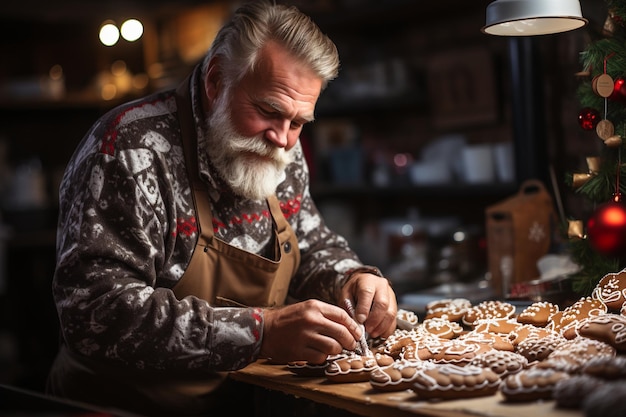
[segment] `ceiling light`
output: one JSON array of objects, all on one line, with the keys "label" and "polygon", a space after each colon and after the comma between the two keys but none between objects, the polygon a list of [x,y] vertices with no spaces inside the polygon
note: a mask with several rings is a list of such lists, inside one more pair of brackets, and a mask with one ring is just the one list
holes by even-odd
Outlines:
[{"label": "ceiling light", "polygon": [[101,27],[99,34],[99,38],[102,44],[106,46],[112,46],[116,44],[120,36],[119,31],[116,25],[111,21],[105,21]]},{"label": "ceiling light", "polygon": [[135,19],[127,19],[121,26],[121,34],[124,39],[130,42],[135,41],[141,37],[143,33],[143,25],[139,20]]},{"label": "ceiling light", "polygon": [[550,34],[569,31],[585,26],[589,21],[582,16],[579,0],[496,0],[487,6],[486,13],[486,24],[481,30],[485,34],[504,36],[528,36]]}]

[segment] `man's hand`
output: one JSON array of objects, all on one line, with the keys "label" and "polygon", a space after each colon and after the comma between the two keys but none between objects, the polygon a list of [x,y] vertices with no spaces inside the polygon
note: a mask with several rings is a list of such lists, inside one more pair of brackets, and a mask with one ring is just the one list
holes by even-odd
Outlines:
[{"label": "man's hand", "polygon": [[304,360],[314,363],[321,363],[326,360],[327,356],[341,353],[343,349],[352,350],[356,349],[361,333],[359,326],[348,314],[344,309],[318,300],[312,299],[275,309],[264,309],[264,331],[260,356],[284,363],[295,360]]},{"label": "man's hand", "polygon": [[395,294],[388,281],[385,279],[367,272],[356,272],[343,287],[338,301],[339,305],[343,305],[342,300],[347,299],[353,300],[353,304],[355,307],[356,321],[365,325],[366,330],[371,337],[387,337],[395,331],[396,325],[397,303]]}]

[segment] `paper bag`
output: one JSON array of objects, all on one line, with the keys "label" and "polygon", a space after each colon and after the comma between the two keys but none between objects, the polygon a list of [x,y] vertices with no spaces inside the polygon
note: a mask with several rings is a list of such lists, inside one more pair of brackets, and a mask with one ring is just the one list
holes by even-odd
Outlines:
[{"label": "paper bag", "polygon": [[517,194],[491,206],[486,209],[486,227],[488,258],[488,266],[494,291],[504,298],[515,298],[519,295],[516,289],[524,287],[524,283],[537,279],[540,275],[536,262],[543,256],[549,253],[552,241],[553,231],[556,225],[556,216],[552,199],[541,181],[535,180],[528,180],[522,184]]}]

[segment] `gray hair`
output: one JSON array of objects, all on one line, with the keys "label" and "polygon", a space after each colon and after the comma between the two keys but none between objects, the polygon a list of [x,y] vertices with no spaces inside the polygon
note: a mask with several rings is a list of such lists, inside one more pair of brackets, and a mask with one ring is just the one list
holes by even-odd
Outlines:
[{"label": "gray hair", "polygon": [[231,20],[220,29],[202,64],[202,72],[206,74],[209,63],[214,56],[223,56],[220,64],[226,86],[231,86],[255,68],[260,50],[269,41],[275,41],[284,47],[311,69],[321,78],[324,89],[328,82],[337,77],[339,68],[339,59],[336,46],[308,16],[299,11],[296,7],[270,3],[265,0],[256,0],[242,6],[236,10]]}]

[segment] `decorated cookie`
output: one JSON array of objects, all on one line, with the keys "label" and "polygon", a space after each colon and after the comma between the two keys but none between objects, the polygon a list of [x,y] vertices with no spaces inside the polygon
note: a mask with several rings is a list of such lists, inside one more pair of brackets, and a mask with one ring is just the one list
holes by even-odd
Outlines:
[{"label": "decorated cookie", "polygon": [[493,349],[505,351],[514,351],[515,347],[508,338],[507,335],[485,332],[479,332],[474,330],[474,331],[467,332],[459,336],[457,340],[463,340],[478,343],[485,343],[492,347]]},{"label": "decorated cookie", "polygon": [[443,318],[453,322],[459,322],[468,309],[472,306],[470,301],[464,298],[457,298],[453,299],[445,299],[433,301],[426,305],[426,314],[425,319],[436,318]]},{"label": "decorated cookie", "polygon": [[557,336],[561,337],[560,334],[550,329],[543,327],[538,327],[533,325],[527,324],[522,324],[509,334],[508,337],[512,344],[515,346],[519,345],[522,342],[527,339],[542,339],[551,336]]},{"label": "decorated cookie", "polygon": [[483,319],[479,319],[474,322],[473,329],[476,332],[492,333],[504,335],[508,335],[513,332],[517,331],[522,325],[513,318],[487,318]]},{"label": "decorated cookie", "polygon": [[301,361],[292,361],[287,363],[287,369],[294,374],[300,376],[312,377],[323,376],[325,375],[325,370],[329,363],[328,361],[318,364],[313,364],[303,360]]},{"label": "decorated cookie", "polygon": [[604,383],[604,381],[590,375],[583,374],[581,375],[573,375],[568,378],[562,379],[555,384],[553,391],[553,398],[555,399],[557,406],[564,408],[579,409],[587,396]]},{"label": "decorated cookie", "polygon": [[550,368],[570,373],[575,373],[580,372],[587,362],[596,357],[605,356],[615,356],[616,352],[614,348],[608,344],[597,340],[581,337],[571,340],[567,340],[559,345],[546,359],[534,365],[540,368]]},{"label": "decorated cookie", "polygon": [[626,269],[616,273],[608,273],[600,280],[594,289],[592,296],[603,302],[611,312],[619,312],[626,299]]},{"label": "decorated cookie", "polygon": [[626,385],[623,381],[609,382],[603,384],[592,391],[582,402],[581,409],[585,417],[593,417],[626,416],[626,403],[624,400],[626,397]]},{"label": "decorated cookie", "polygon": [[398,359],[406,345],[415,345],[420,339],[424,337],[423,334],[414,329],[408,330],[397,329],[383,342],[378,351]]},{"label": "decorated cookie", "polygon": [[456,339],[444,341],[441,345],[435,347],[427,345],[422,347],[418,353],[419,357],[428,359],[436,363],[463,365],[468,363],[477,356],[494,349],[487,343],[479,343],[466,340]]},{"label": "decorated cookie", "polygon": [[531,363],[538,361],[542,361],[548,357],[552,352],[558,348],[558,346],[566,341],[562,336],[555,333],[539,338],[527,338],[516,345],[515,351],[526,358]]},{"label": "decorated cookie", "polygon": [[559,381],[569,377],[568,373],[549,368],[542,368],[532,367],[516,373],[506,376],[502,382],[499,389],[506,401],[517,402],[526,402],[544,399],[551,399],[554,387]]},{"label": "decorated cookie", "polygon": [[352,354],[346,357],[340,358],[329,363],[324,372],[326,377],[329,381],[342,383],[347,382],[360,382],[369,381],[370,377],[370,372],[380,366],[387,366],[393,363],[393,358],[386,355],[378,354],[371,356],[364,356]]},{"label": "decorated cookie", "polygon": [[460,335],[463,331],[462,326],[457,322],[452,322],[447,319],[443,318],[430,318],[424,320],[422,324],[422,328],[426,331],[438,337],[445,339],[452,339]]},{"label": "decorated cookie", "polygon": [[[585,319],[605,314],[607,311],[607,307],[602,301],[589,297],[582,297],[572,305],[552,315],[547,327],[562,334],[566,334],[568,331],[575,332],[576,327]],[[572,338],[571,333],[569,338]]]},{"label": "decorated cookie", "polygon": [[552,316],[559,311],[558,305],[545,301],[534,302],[534,303],[527,307],[517,316],[517,320],[519,323],[532,325],[540,327],[546,326],[549,322]]},{"label": "decorated cookie", "polygon": [[413,381],[419,371],[437,366],[433,363],[428,361],[414,360],[397,360],[392,364],[385,367],[380,367],[371,371],[370,376],[370,383],[374,389],[381,391],[400,391],[412,388]]},{"label": "decorated cookie", "polygon": [[515,313],[515,306],[507,302],[496,300],[491,300],[487,301],[484,301],[468,309],[467,312],[462,316],[462,323],[473,328],[480,320],[489,319],[499,319],[501,318],[508,319],[513,317]]},{"label": "decorated cookie", "polygon": [[413,312],[408,310],[402,309],[398,309],[396,317],[397,328],[404,330],[410,330],[418,326],[419,322],[418,316]]},{"label": "decorated cookie", "polygon": [[522,355],[509,351],[505,351],[491,350],[493,351],[486,352],[477,356],[468,363],[472,365],[490,369],[499,376],[503,377],[509,374],[516,373],[528,367],[528,360]]},{"label": "decorated cookie", "polygon": [[602,341],[614,347],[617,351],[622,352],[626,351],[626,317],[618,314],[611,313],[587,319],[577,327],[578,334],[585,337]]},{"label": "decorated cookie", "polygon": [[621,379],[626,378],[626,356],[597,356],[599,357],[592,358],[582,367],[582,372],[589,375],[606,380]]},{"label": "decorated cookie", "polygon": [[298,361],[291,361],[286,364],[287,369],[291,372],[299,376],[314,377],[325,376],[325,370],[329,363],[330,363],[341,358],[347,357],[349,353],[343,353],[341,354],[328,356],[326,360],[321,363],[317,364],[311,363],[307,361],[302,360]]},{"label": "decorated cookie", "polygon": [[404,346],[400,355],[400,359],[415,360],[431,360],[435,354],[443,349],[450,341],[446,339],[443,339],[425,332],[421,338],[412,344],[408,344]]},{"label": "decorated cookie", "polygon": [[471,365],[461,366],[450,364],[440,364],[434,367],[418,371],[413,381],[412,390],[417,394],[419,398],[428,399],[450,399],[485,396],[494,394],[497,390],[501,380],[492,370]]}]

